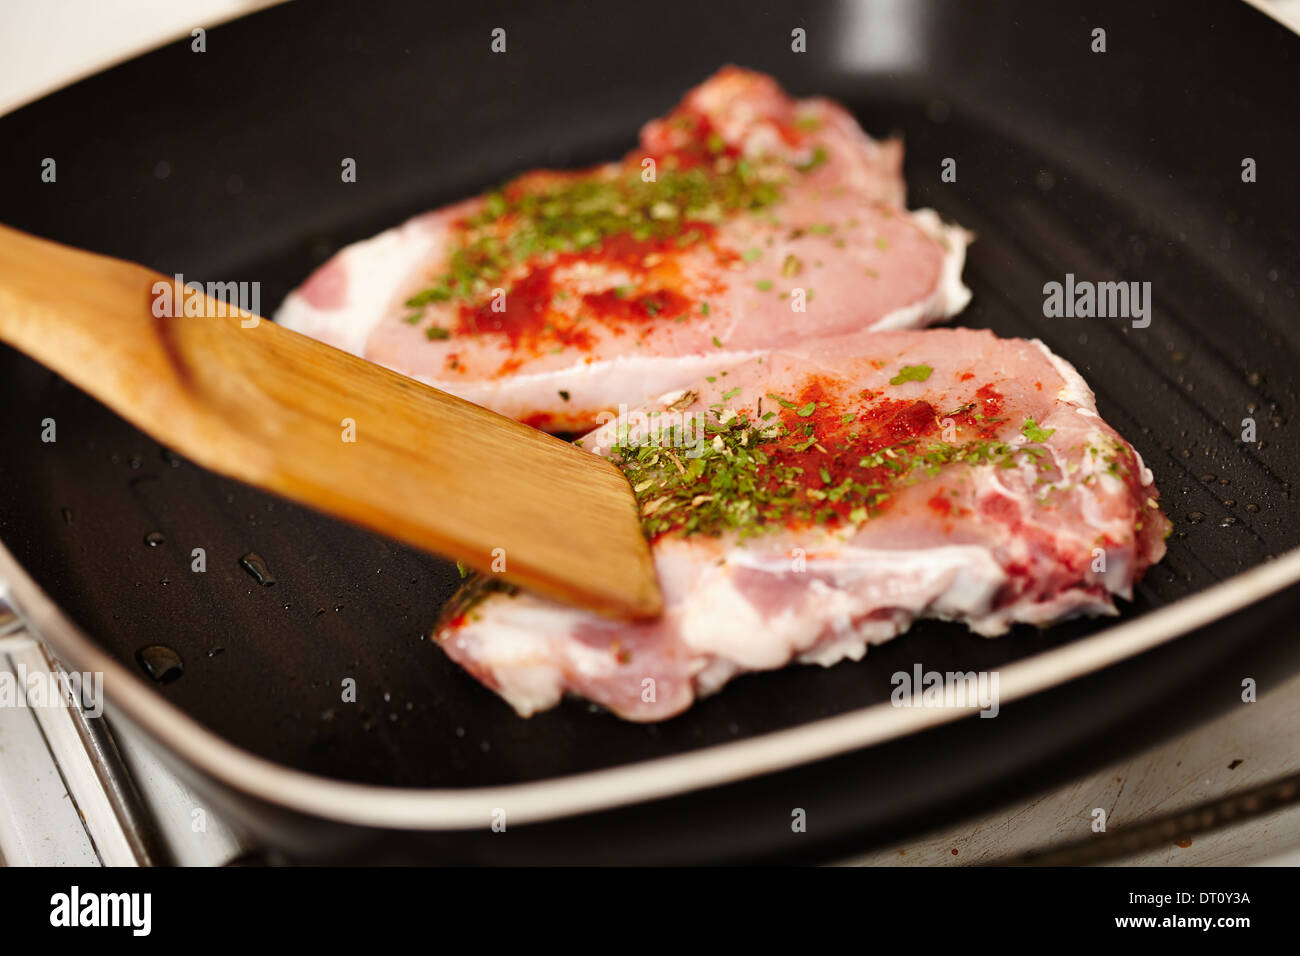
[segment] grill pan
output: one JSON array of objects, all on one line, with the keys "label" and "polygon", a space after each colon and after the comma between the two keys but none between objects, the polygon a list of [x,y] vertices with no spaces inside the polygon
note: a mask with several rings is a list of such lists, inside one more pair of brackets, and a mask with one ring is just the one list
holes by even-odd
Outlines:
[{"label": "grill pan", "polygon": [[[208,801],[292,859],[625,862],[815,859],[1020,794],[1170,729],[1169,707],[1190,721],[1238,700],[1245,662],[1294,633],[1300,541],[1293,494],[1300,458],[1288,435],[1299,358],[1300,198],[1290,178],[1300,146],[1291,98],[1300,86],[1300,38],[1245,3],[934,3],[719,3],[648,9],[597,4],[500,5],[288,4],[209,31],[206,54],[179,41],[0,118],[0,222],[201,281],[259,281],[264,314],[336,248],[537,165],[572,167],[621,155],[640,126],[725,62],[771,72],[795,95],[827,94],[848,105],[871,134],[904,136],[910,207],[930,206],[977,233],[964,275],[975,299],[956,323],[1041,340],[1077,366],[1097,393],[1099,410],[1145,457],[1175,528],[1166,559],[1148,573],[1117,621],[1078,621],[989,640],[928,621],[858,662],[743,677],[666,724],[636,727],[575,701],[525,721],[444,658],[426,632],[458,581],[455,566],[205,472],[171,454],[45,369],[1,347],[0,570],[22,611],[71,667],[104,670],[112,718],[139,728]],[[920,662],[926,670],[999,670],[1004,704],[993,721],[887,708],[891,674]],[[1044,319],[1042,285],[1066,277],[1151,282],[1154,305],[1149,329],[1115,319]],[[150,644],[174,649],[185,669],[166,683],[149,679],[137,653]],[[277,583],[261,587],[238,563],[245,553],[262,555]],[[507,29],[507,53],[489,52],[492,28]],[[357,183],[340,183],[343,158],[357,159]],[[793,808],[807,810],[808,833],[791,834]],[[358,703],[340,702],[342,679],[356,680]],[[40,181],[43,158],[57,159],[57,183]],[[41,442],[42,419],[56,419],[58,442]],[[791,52],[793,28],[806,30],[808,53]],[[957,159],[957,182],[940,181],[943,159]],[[207,572],[191,572],[192,548],[205,549]],[[506,810],[507,835],[489,830],[496,809]],[[1093,29],[1106,30],[1106,53],[1091,52]],[[1246,418],[1256,422],[1256,443],[1241,440]],[[1249,156],[1259,179],[1241,180]]]}]

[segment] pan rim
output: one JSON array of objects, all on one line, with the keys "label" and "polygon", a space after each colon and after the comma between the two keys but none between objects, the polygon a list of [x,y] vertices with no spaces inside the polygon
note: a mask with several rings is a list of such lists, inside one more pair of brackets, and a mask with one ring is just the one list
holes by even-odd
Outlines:
[{"label": "pan rim", "polygon": [[1267,0],[1243,0],[1246,4],[1268,17],[1291,32],[1300,35],[1300,22],[1294,21],[1267,3]]},{"label": "pan rim", "polygon": [[[163,749],[227,788],[278,807],[338,823],[412,831],[488,829],[498,808],[507,806],[513,823],[539,823],[681,795],[807,764],[910,735],[974,715],[980,705],[904,708],[883,702],[778,731],[664,757],[539,781],[469,788],[405,788],[350,782],[297,770],[256,755],[226,740],[153,691],[141,678],[106,653],[62,612],[0,541],[0,598],[7,598],[30,632],[79,669],[103,672],[107,711],[142,730],[152,746]],[[1300,582],[1300,547],[1174,603],[999,669],[1000,702],[1011,702],[1114,665],[1220,619]]]}]

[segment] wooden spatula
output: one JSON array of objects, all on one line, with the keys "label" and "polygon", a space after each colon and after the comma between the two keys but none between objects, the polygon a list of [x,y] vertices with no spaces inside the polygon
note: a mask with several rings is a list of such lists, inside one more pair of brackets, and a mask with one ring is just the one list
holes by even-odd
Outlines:
[{"label": "wooden spatula", "polygon": [[512,420],[255,317],[235,313],[217,299],[202,297],[202,316],[156,316],[161,287],[174,281],[137,265],[55,244],[0,226],[0,338],[55,371],[170,448],[205,467],[554,597],[610,615],[645,618],[661,613],[661,597],[632,492],[620,471],[608,461]]}]

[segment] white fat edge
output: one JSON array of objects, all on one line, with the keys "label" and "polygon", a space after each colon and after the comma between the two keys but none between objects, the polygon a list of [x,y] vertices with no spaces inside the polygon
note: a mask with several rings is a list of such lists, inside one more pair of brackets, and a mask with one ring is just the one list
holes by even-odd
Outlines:
[{"label": "white fat edge", "polygon": [[[569,675],[576,674],[591,682],[617,676],[621,666],[610,648],[589,644],[572,637],[575,630],[586,622],[604,620],[581,610],[528,592],[492,593],[474,608],[474,618],[450,633],[446,641],[461,649],[475,668],[491,673],[491,688],[524,717],[556,705],[572,683]],[[696,671],[705,667],[704,660],[693,662]],[[618,631],[611,631],[611,637],[616,640]]]},{"label": "white fat edge", "polygon": [[888,313],[869,327],[873,331],[889,331],[910,329],[936,320],[949,318],[963,310],[973,295],[961,278],[965,260],[966,247],[974,239],[973,234],[959,226],[945,223],[933,209],[919,209],[908,213],[923,232],[939,244],[944,251],[939,281],[929,297]]},{"label": "white fat edge", "polygon": [[[1139,469],[1138,475],[1142,488],[1150,488],[1156,482],[1156,478],[1135,447],[1121,437],[1093,428],[1089,433],[1077,474],[1081,484],[1088,475],[1096,476],[1096,484],[1092,486],[1110,494],[1127,494],[1127,487],[1123,481],[1109,472],[1104,455],[1088,455],[1087,446],[1095,446],[1103,450],[1109,445],[1122,445],[1132,452]],[[1063,383],[1056,397],[1074,408],[1075,413],[1087,419],[1101,420],[1101,415],[1097,414],[1097,398],[1074,366],[1048,348],[1040,339],[1034,338],[1029,341],[1040,349],[1061,377]],[[1116,522],[1100,518],[1095,494],[1084,494],[1082,510],[1088,523],[1100,529]],[[1131,582],[1126,580],[1117,588],[1108,571],[1105,585],[1117,594],[1131,590]],[[1113,537],[1121,538],[1133,530],[1128,527],[1114,530]]]},{"label": "white fat edge", "polygon": [[878,646],[900,635],[910,627],[913,617],[905,612],[898,612],[888,618],[874,618],[851,623],[847,628],[835,631],[832,636],[819,642],[815,647],[797,657],[799,663],[829,667],[846,659],[857,661],[864,656],[869,646]]},{"label": "white fat edge", "polygon": [[[563,658],[554,652],[554,644],[549,632],[515,624],[508,614],[488,617],[464,625],[449,636],[446,641],[455,644],[476,668],[490,673],[492,689],[510,704],[522,718],[557,705],[565,691],[566,677],[561,665]],[[483,603],[493,602],[492,596]],[[505,610],[501,604],[496,610]]]},{"label": "white fat edge", "polygon": [[[1032,338],[1031,343],[1039,348],[1065,381],[1057,396],[1060,400],[1076,406],[1078,413],[1088,418],[1101,419],[1095,408],[1095,396],[1086,382],[1071,363],[1056,355],[1040,340]],[[1147,467],[1137,449],[1125,440],[1124,441],[1134,456],[1139,469],[1140,484],[1144,487],[1148,487],[1154,484],[1154,473]],[[1107,434],[1106,440],[1117,440]]]},{"label": "white fat edge", "polygon": [[1094,393],[1072,364],[1054,353],[1039,339],[1029,339],[1030,344],[1038,348],[1061,377],[1063,383],[1057,394],[1057,400],[1074,406],[1087,417],[1098,418]]},{"label": "white fat edge", "polygon": [[[1065,476],[1063,481],[1040,487],[1074,492],[1079,501],[1080,513],[1088,527],[1118,540],[1135,535],[1134,529],[1119,516],[1107,518],[1101,514],[1101,500],[1113,497],[1129,497],[1129,488],[1123,480],[1110,472],[1106,457],[1125,448],[1132,452],[1138,465],[1141,484],[1146,488],[1153,484],[1153,475],[1143,462],[1137,450],[1121,437],[1094,425],[1087,432],[1083,442],[1084,448],[1073,471],[1063,468],[1061,458],[1052,446],[1048,445],[1057,468]],[[1067,381],[1061,390],[1061,401],[1069,403],[1071,411],[1082,418],[1101,422],[1100,416],[1092,409],[1080,406],[1070,398],[1078,395],[1079,384],[1072,384]],[[1112,562],[1108,562],[1105,582],[1108,589],[1121,594],[1132,591],[1126,567],[1123,574],[1113,573]],[[1088,388],[1069,363],[1059,360],[1058,370],[1064,376],[1068,370],[1084,390]],[[1055,358],[1040,341],[1033,340],[1050,357]],[[1089,452],[1088,448],[1098,448],[1099,454],[1095,456]],[[1092,402],[1092,392],[1087,390],[1087,399]]]},{"label": "white fat edge", "polygon": [[[736,547],[728,551],[726,563],[680,607],[678,621],[684,642],[697,653],[727,658],[751,670],[778,668],[797,655],[819,663],[818,651],[826,637],[840,643],[847,634],[877,642],[898,634],[912,618],[921,615],[948,620],[978,619],[989,613],[993,599],[1007,576],[988,548],[975,545],[952,545],[914,550],[870,549],[843,543],[807,556],[807,591],[814,599],[773,615],[763,616],[735,586],[732,575],[740,568],[781,576],[797,588],[799,573],[790,568],[790,557]],[[898,611],[903,617],[882,628],[860,619],[882,610]],[[837,650],[835,660],[845,655]]]},{"label": "white fat edge", "polygon": [[[491,396],[494,400],[524,399],[523,394],[539,388],[552,390],[558,386],[566,386],[576,407],[586,407],[578,400],[583,390],[597,391],[637,375],[644,376],[650,380],[645,387],[649,396],[668,389],[682,390],[683,378],[692,383],[714,370],[729,370],[732,366],[765,354],[762,350],[739,351],[667,356],[622,356],[590,362],[580,361],[571,365],[545,371],[516,374],[504,379],[468,383],[417,376],[418,380],[468,398]],[[648,402],[628,409],[644,408]],[[590,403],[603,408],[602,403]]]},{"label": "white fat edge", "polygon": [[[740,672],[778,669],[793,661],[829,666],[845,658],[859,659],[868,649],[903,633],[919,617],[964,622],[974,633],[996,637],[1016,622],[1043,624],[1082,614],[1115,614],[1113,602],[1106,596],[1074,588],[1041,601],[1029,597],[995,610],[992,604],[1008,576],[988,546],[954,545],[910,550],[876,549],[830,542],[807,559],[810,602],[775,615],[762,615],[734,585],[731,574],[739,567],[785,576],[793,574],[788,555],[734,546],[727,550],[725,563],[701,565],[692,590],[669,614],[686,648],[694,654],[690,667],[698,695],[712,694]],[[477,617],[449,639],[460,639],[476,665],[491,672],[496,691],[524,716],[556,704],[569,683],[557,660],[595,680],[617,670],[608,651],[571,639],[572,629],[591,615],[540,597],[522,593],[491,596],[475,609]],[[829,583],[821,579],[829,572],[837,578]],[[889,617],[867,617],[884,611]]]},{"label": "white fat edge", "polygon": [[[451,632],[441,644],[454,646],[466,660],[461,666],[489,674],[484,683],[524,718],[556,706],[567,692],[581,693],[580,685],[619,677],[624,668],[612,647],[586,643],[572,636],[582,624],[605,619],[529,592],[492,593],[473,609],[474,618]],[[743,668],[734,663],[698,656],[683,662],[686,678],[670,697],[662,696],[648,712],[631,700],[601,699],[599,693],[588,698],[605,704],[627,720],[661,719],[686,709],[697,695],[718,689]],[[610,629],[611,642],[617,642],[620,631]],[[670,607],[663,616],[670,622],[674,616]]]},{"label": "white fat edge", "polygon": [[1129,447],[1140,470],[1139,472],[1140,484],[1144,487],[1150,487],[1154,485],[1154,474],[1145,464],[1140,452],[1135,447],[1130,444]]},{"label": "white fat edge", "polygon": [[296,289],[289,294],[272,318],[276,323],[362,357],[370,334],[384,319],[387,309],[406,286],[411,276],[431,258],[442,245],[443,232],[417,220],[411,221],[345,247],[321,267],[342,267],[346,278],[345,302],[341,308],[328,310],[315,307]]},{"label": "white fat edge", "polygon": [[733,678],[744,672],[744,668],[729,659],[717,657],[699,661],[702,665],[694,677],[696,695],[703,698],[719,691]]},{"label": "white fat edge", "polygon": [[821,620],[813,616],[788,613],[764,615],[736,589],[730,575],[724,572],[699,580],[690,595],[677,609],[676,622],[682,641],[694,655],[725,659],[748,671],[778,669],[788,663],[796,649],[802,650],[812,645],[822,628]]},{"label": "white fat edge", "polygon": [[978,621],[967,622],[972,632],[984,637],[996,637],[1002,635],[1015,623],[1021,623],[1044,626],[1083,616],[1115,616],[1119,613],[1109,595],[1074,589],[1070,589],[1043,601],[1025,598],[1006,606]]},{"label": "white fat edge", "polygon": [[[725,575],[710,590],[707,615],[693,614],[698,591],[682,615],[684,642],[699,653],[724,658],[752,671],[755,659],[762,658],[764,668],[783,665],[791,659],[828,666],[846,657],[860,658],[868,645],[881,644],[905,631],[917,617],[963,622],[975,633],[988,637],[1004,633],[1013,622],[1044,624],[1082,614],[1116,614],[1112,600],[1107,595],[1074,588],[1041,601],[1028,597],[994,610],[993,602],[1008,576],[990,548],[978,545],[953,545],[912,550],[872,549],[842,545],[834,555],[809,555],[806,566],[820,576],[837,568],[845,573],[841,582],[810,581],[810,590],[816,593],[816,612],[784,613],[762,620]],[[786,555],[751,554],[738,547],[728,555],[728,566],[792,575]],[[774,638],[760,653],[753,646],[756,634]],[[854,588],[864,582],[877,588],[876,595]],[[802,625],[794,635],[782,633],[790,623]],[[862,618],[886,610],[893,612],[889,618]]]}]

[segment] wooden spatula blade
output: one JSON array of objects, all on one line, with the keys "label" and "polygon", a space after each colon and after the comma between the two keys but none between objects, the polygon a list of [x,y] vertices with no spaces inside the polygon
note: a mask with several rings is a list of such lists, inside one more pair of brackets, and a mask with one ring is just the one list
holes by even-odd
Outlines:
[{"label": "wooden spatula blade", "polygon": [[0,226],[0,338],[31,355],[169,447],[209,468],[553,597],[610,615],[648,618],[662,610],[654,567],[628,483],[612,463],[551,436],[275,325],[228,311],[225,304],[204,296],[204,316],[154,316],[157,284],[173,281],[142,267],[61,246]]}]

